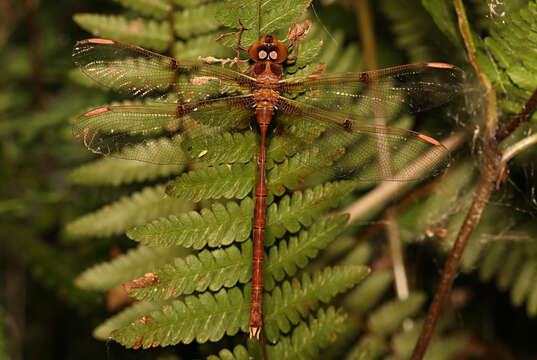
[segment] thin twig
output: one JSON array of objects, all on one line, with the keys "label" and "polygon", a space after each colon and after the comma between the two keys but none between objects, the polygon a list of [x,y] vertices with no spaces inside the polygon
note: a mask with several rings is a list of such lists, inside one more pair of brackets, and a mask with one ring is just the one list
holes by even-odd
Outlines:
[{"label": "thin twig", "polygon": [[450,291],[463,253],[469,238],[480,220],[483,211],[493,191],[499,168],[499,161],[497,150],[497,142],[494,136],[497,126],[496,99],[494,90],[486,76],[479,67],[476,56],[476,52],[462,0],[454,0],[454,5],[456,10],[460,32],[465,44],[468,54],[469,60],[473,67],[485,92],[486,102],[485,114],[486,122],[485,140],[483,144],[483,167],[481,175],[472,204],[460,229],[450,254],[445,264],[441,279],[428,313],[417,343],[411,356],[411,360],[419,360],[423,358],[437,321],[442,312],[447,297]]},{"label": "thin twig", "polygon": [[526,137],[505,149],[502,154],[501,161],[502,164],[506,164],[510,160],[518,154],[524,150],[536,144],[537,144],[537,134],[535,134]]},{"label": "thin twig", "polygon": [[521,112],[516,115],[507,126],[496,134],[496,141],[499,143],[507,137],[517,129],[521,124],[527,120],[527,119],[535,109],[537,106],[537,88],[523,108]]}]

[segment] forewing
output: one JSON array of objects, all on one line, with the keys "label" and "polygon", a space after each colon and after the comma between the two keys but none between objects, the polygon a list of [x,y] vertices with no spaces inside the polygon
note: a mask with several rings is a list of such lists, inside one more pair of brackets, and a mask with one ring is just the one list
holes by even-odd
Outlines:
[{"label": "forewing", "polygon": [[[219,155],[207,153],[210,148],[212,136],[226,132],[234,132],[248,128],[254,102],[252,95],[244,95],[196,102],[179,105],[169,104],[145,106],[108,106],[89,111],[78,118],[73,125],[73,135],[90,150],[95,153],[121,158],[138,160],[159,164],[183,164],[198,157],[210,158]],[[180,147],[182,151],[177,152],[180,156],[171,156],[161,153],[159,145],[171,145]]]},{"label": "forewing", "polygon": [[332,73],[291,78],[280,81],[281,93],[289,97],[295,97],[300,96],[299,100],[314,106],[354,119],[367,120],[387,117],[398,111],[417,112],[433,108],[448,102],[461,92],[464,75],[461,69],[449,64],[439,63],[418,63],[377,70],[368,72]]},{"label": "forewing", "polygon": [[377,181],[382,180],[405,181],[418,180],[444,168],[447,164],[449,152],[441,143],[423,134],[398,128],[345,118],[316,107],[281,97],[277,101],[278,114],[277,123],[283,136],[290,137],[300,155],[297,159],[313,169],[329,174],[330,177],[364,181]]},{"label": "forewing", "polygon": [[163,56],[134,45],[106,39],[88,39],[79,42],[75,45],[72,56],[75,63],[85,74],[103,86],[139,97],[151,97],[179,103],[203,99],[238,92],[242,89],[252,89],[255,79],[226,68],[205,64],[201,62],[181,60]]}]

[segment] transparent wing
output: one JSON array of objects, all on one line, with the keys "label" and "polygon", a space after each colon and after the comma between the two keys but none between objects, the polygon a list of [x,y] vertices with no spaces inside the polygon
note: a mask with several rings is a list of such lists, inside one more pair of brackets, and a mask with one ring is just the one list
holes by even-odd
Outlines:
[{"label": "transparent wing", "polygon": [[89,39],[78,42],[75,46],[72,55],[75,63],[85,74],[103,86],[139,97],[151,97],[178,103],[204,99],[251,88],[255,82],[255,79],[223,67],[205,64],[201,62],[180,60],[160,55],[137,46],[107,39]]},{"label": "transparent wing", "polygon": [[[226,131],[233,132],[248,128],[254,102],[253,95],[244,95],[231,97],[207,100],[179,105],[171,104],[135,106],[108,106],[92,110],[80,116],[73,125],[73,136],[86,146],[92,152],[121,158],[137,160],[160,164],[184,164],[192,159],[199,157],[209,158],[214,154],[200,153],[200,149],[210,149],[212,137]],[[175,157],[161,151],[161,146],[180,146],[183,151],[183,155]]]},{"label": "transparent wing", "polygon": [[[296,159],[310,167],[328,174],[332,177],[364,181],[376,181],[383,180],[406,181],[417,180],[428,176],[436,170],[440,170],[447,166],[449,152],[443,145],[434,139],[418,132],[349,119],[310,105],[281,97],[277,100],[278,114],[277,123],[283,136],[289,137],[295,145],[297,151],[301,153]],[[424,175],[418,169],[430,169]]]},{"label": "transparent wing", "polygon": [[336,112],[346,117],[363,120],[390,116],[396,111],[417,112],[436,107],[448,102],[456,95],[461,92],[464,75],[461,69],[449,64],[439,63],[420,63],[394,67],[367,72],[341,73],[332,73],[291,78],[280,81],[281,93],[288,97],[295,97],[300,96],[301,101],[328,111]]}]

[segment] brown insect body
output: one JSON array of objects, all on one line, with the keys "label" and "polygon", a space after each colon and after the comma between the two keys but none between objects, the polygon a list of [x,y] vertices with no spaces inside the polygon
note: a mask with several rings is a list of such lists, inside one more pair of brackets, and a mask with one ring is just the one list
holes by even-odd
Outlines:
[{"label": "brown insect body", "polygon": [[255,63],[248,71],[252,72],[255,79],[258,80],[259,88],[253,91],[255,101],[255,113],[261,136],[260,149],[258,160],[258,176],[254,202],[253,251],[252,276],[252,291],[249,329],[250,337],[259,338],[262,327],[262,304],[264,237],[266,218],[266,198],[267,194],[266,175],[266,133],[275,109],[274,104],[280,94],[273,88],[283,77],[283,67],[279,64],[287,59],[287,47],[270,34],[265,36],[260,40],[253,43],[248,50],[249,56]]}]

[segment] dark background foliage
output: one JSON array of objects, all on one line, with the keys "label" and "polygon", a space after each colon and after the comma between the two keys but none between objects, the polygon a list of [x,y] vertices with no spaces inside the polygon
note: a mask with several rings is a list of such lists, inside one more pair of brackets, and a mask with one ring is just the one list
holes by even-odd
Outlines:
[{"label": "dark background foliage", "polygon": [[[143,188],[142,184],[131,183],[120,186],[82,186],[83,164],[96,159],[72,139],[70,122],[77,114],[114,100],[114,96],[98,88],[80,86],[80,79],[72,71],[71,51],[75,42],[91,36],[72,20],[76,13],[123,14],[128,18],[137,17],[136,13],[110,1],[71,1],[3,0],[0,10],[0,66],[2,72],[0,91],[0,291],[0,355],[10,359],[75,359],[199,358],[245,342],[245,336],[226,338],[217,344],[191,344],[145,351],[126,349],[114,342],[93,339],[92,331],[112,315],[107,309],[115,294],[81,289],[81,273],[96,264],[112,259],[134,247],[133,241],[111,230],[111,238],[91,234],[85,242],[77,239],[76,228],[87,235],[89,231],[76,219]],[[350,314],[349,337],[341,334],[324,356],[358,358],[395,357],[415,342],[416,331],[407,339],[403,330],[405,317],[422,321],[442,268],[443,254],[451,245],[475,185],[475,172],[479,165],[479,145],[470,137],[454,158],[449,175],[436,180],[438,192],[424,190],[426,200],[404,207],[398,219],[411,286],[416,291],[408,302],[398,304],[393,290],[388,251],[383,231],[375,230],[382,218],[379,211],[368,215],[309,266],[313,269],[343,261],[352,265],[367,263],[372,269],[370,285],[337,300]],[[537,353],[533,339],[536,330],[537,298],[537,247],[535,243],[534,151],[521,156],[512,167],[510,179],[494,197],[470,245],[443,320],[443,336],[431,358],[488,358],[493,354],[501,358],[529,358]],[[479,97],[457,33],[450,34],[449,19],[430,16],[423,5],[434,1],[410,1],[403,7],[400,1],[384,0],[371,4],[379,61],[381,67],[426,60],[451,62],[464,68],[469,75],[466,102],[457,112],[449,108],[442,124],[424,121],[440,137],[466,129],[471,133],[479,124]],[[527,90],[507,79],[517,79],[515,66],[502,53],[514,37],[491,9],[513,13],[528,3],[520,0],[495,8],[476,1],[467,2],[470,21],[476,33],[488,46],[481,60],[492,78],[496,73],[500,106],[506,114],[517,112],[527,97]],[[339,43],[322,55],[331,67],[363,69],[356,14],[351,0],[331,4],[314,2],[320,36],[328,44]],[[530,78],[537,73],[536,64],[526,59]],[[365,303],[372,303],[365,315],[356,307]],[[531,124],[517,135],[519,139],[531,132]],[[448,236],[436,236],[434,230],[447,230]],[[514,47],[508,55],[523,51]],[[354,200],[367,192],[354,193]],[[345,253],[352,253],[356,258],[345,258]],[[431,13],[440,7],[430,4]],[[157,184],[151,179],[143,186]],[[362,239],[358,247],[352,239]]]}]

